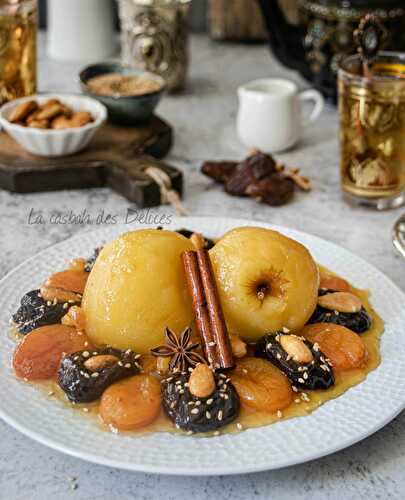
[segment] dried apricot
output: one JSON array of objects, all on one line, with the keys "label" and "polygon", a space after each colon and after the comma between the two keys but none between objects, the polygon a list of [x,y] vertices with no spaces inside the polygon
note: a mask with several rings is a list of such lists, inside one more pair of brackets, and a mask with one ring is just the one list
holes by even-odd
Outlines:
[{"label": "dried apricot", "polygon": [[333,275],[325,274],[321,272],[320,275],[320,281],[319,288],[322,290],[328,290],[340,292],[351,292],[351,286],[347,281],[342,278]]},{"label": "dried apricot", "polygon": [[39,380],[48,379],[56,376],[63,355],[90,348],[87,337],[83,334],[79,334],[74,328],[59,324],[39,327],[27,334],[15,350],[13,358],[13,367],[17,376],[28,380]]},{"label": "dried apricot", "polygon": [[44,286],[59,288],[63,290],[70,291],[80,294],[83,294],[87,280],[89,274],[87,272],[69,269],[61,272],[56,273],[50,276],[46,281]]},{"label": "dried apricot", "polygon": [[100,414],[103,422],[119,430],[131,430],[140,428],[149,424],[159,416],[161,404],[161,390],[159,381],[155,378],[149,375],[142,374],[134,376],[116,383],[109,387],[102,395],[100,407]]},{"label": "dried apricot", "polygon": [[293,397],[293,393],[290,383],[285,375],[277,368],[267,361],[260,359],[250,357],[237,361],[237,366],[230,374],[231,380],[237,391],[242,405],[261,411],[271,413],[281,410],[287,407],[291,404]]},{"label": "dried apricot", "polygon": [[363,367],[367,359],[367,350],[365,345],[361,338],[357,334],[345,327],[329,323],[316,323],[304,327],[304,329],[299,333],[313,343],[317,343],[320,349],[327,357],[331,362],[334,371],[340,371]]}]

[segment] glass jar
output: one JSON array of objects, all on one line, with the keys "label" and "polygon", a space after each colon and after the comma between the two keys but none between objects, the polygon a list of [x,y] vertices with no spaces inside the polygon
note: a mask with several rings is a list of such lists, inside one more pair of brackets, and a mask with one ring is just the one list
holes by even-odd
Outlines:
[{"label": "glass jar", "polygon": [[339,70],[338,79],[340,126],[341,160],[341,173],[342,187],[346,198],[359,204],[381,209],[393,208],[403,204],[405,200],[405,53],[381,52],[371,67],[370,77],[365,77],[359,56],[352,56],[344,60]]},{"label": "glass jar", "polygon": [[0,0],[0,105],[15,98],[30,95],[36,92],[36,48],[37,26],[37,0]]},{"label": "glass jar", "polygon": [[186,79],[189,61],[188,50],[188,20],[191,0],[118,0],[119,12],[121,27],[121,55],[123,64],[147,70],[157,74],[164,78],[170,91],[178,90],[184,87]]}]

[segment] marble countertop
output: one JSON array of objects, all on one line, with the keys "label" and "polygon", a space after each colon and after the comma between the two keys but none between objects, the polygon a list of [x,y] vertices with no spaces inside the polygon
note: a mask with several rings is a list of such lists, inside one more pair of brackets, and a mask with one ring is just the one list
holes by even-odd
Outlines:
[{"label": "marble countertop", "polygon": [[[379,213],[352,207],[342,201],[339,186],[339,178],[336,109],[328,106],[316,124],[306,129],[303,139],[296,148],[277,157],[289,165],[298,167],[313,180],[314,190],[309,194],[299,193],[288,206],[272,208],[247,199],[232,198],[198,172],[203,159],[240,159],[247,151],[238,141],[235,132],[235,120],[237,108],[236,87],[245,81],[266,76],[281,76],[293,78],[302,87],[306,86],[294,73],[287,71],[275,61],[264,46],[247,46],[213,43],[203,36],[195,36],[192,40],[192,60],[189,84],[185,93],[165,98],[158,112],[175,126],[175,143],[168,160],[182,168],[185,175],[185,206],[192,215],[244,217],[280,224],[303,230],[330,240],[360,255],[388,275],[396,284],[405,289],[405,264],[393,251],[390,236],[392,226],[402,209]],[[0,421],[0,499],[108,499],[114,497],[122,499],[206,499],[282,498],[306,500],[348,498],[403,498],[405,493],[405,416],[404,412],[382,430],[366,440],[346,450],[313,462],[276,471],[233,477],[186,478],[132,473],[94,465],[60,454],[30,440]],[[103,209],[124,221],[128,201],[106,189],[56,193],[15,195],[0,190],[0,276],[37,252],[80,231],[94,230],[96,226],[75,224],[29,225],[29,210],[42,211],[46,219],[54,212],[87,212],[93,215]],[[39,91],[74,91],[78,89],[76,76],[81,65],[51,61],[46,58],[45,39],[41,34],[39,53]],[[169,207],[163,207],[160,212],[173,213]]]}]

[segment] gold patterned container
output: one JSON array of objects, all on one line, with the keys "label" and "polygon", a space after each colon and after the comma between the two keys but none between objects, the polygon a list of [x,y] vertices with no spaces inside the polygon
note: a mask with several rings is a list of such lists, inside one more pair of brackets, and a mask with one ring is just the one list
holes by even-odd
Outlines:
[{"label": "gold patterned container", "polygon": [[0,0],[0,105],[15,98],[30,95],[36,92],[36,47],[37,25],[37,0]]},{"label": "gold patterned container", "polygon": [[362,65],[358,56],[352,56],[346,59],[340,67],[338,85],[339,97],[341,156],[341,176],[343,190],[347,198],[359,204],[370,206],[380,210],[401,205],[405,202],[405,53],[381,52],[371,67],[371,76],[367,78],[363,75]]},{"label": "gold patterned container", "polygon": [[164,78],[170,90],[178,90],[184,87],[186,79],[189,61],[188,48],[188,18],[191,0],[118,0],[121,29],[121,55],[123,64],[147,70],[160,75]]}]

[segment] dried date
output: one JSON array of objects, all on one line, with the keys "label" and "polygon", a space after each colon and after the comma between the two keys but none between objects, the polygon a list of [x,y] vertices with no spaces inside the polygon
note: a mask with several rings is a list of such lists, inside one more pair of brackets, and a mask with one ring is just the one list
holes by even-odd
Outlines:
[{"label": "dried date", "polygon": [[276,173],[267,178],[251,183],[245,192],[250,196],[271,206],[279,206],[288,203],[294,195],[294,182],[289,178],[280,173]]}]

